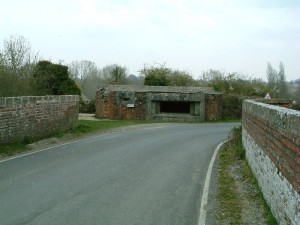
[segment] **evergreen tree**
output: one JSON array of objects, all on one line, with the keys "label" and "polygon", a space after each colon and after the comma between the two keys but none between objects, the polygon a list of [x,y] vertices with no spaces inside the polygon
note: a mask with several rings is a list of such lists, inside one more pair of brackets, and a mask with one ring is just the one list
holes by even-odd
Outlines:
[{"label": "evergreen tree", "polygon": [[54,64],[48,61],[39,61],[36,66],[33,73],[33,81],[34,93],[37,95],[79,95],[82,94],[80,90],[73,79],[69,78],[68,67],[63,65],[58,64]]}]

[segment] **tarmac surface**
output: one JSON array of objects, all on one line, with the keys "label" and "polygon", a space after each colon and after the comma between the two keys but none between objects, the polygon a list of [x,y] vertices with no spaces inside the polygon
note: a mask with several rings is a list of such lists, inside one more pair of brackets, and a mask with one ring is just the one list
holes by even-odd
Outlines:
[{"label": "tarmac surface", "polygon": [[145,125],[135,129],[112,132],[95,136],[91,138],[46,149],[0,162],[0,216],[2,225],[19,224],[41,225],[52,224],[61,225],[66,224],[129,225],[137,224],[142,225],[158,224],[171,225],[198,224],[199,212],[205,178],[210,160],[218,144],[227,138],[230,131],[235,124],[165,124],[154,126]]}]

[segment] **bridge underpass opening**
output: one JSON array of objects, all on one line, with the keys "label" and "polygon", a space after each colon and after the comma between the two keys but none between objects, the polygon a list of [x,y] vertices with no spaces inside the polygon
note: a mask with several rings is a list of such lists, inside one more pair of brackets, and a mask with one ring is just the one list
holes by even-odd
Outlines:
[{"label": "bridge underpass opening", "polygon": [[167,102],[160,102],[160,113],[175,113],[190,114],[191,103],[189,102],[171,102],[165,101]]}]

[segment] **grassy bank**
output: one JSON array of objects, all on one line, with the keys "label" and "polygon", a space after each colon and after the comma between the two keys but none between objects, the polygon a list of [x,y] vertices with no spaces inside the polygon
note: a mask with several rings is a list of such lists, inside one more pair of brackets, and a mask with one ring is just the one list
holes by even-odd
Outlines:
[{"label": "grassy bank", "polygon": [[232,132],[232,139],[220,153],[219,158],[220,165],[219,176],[219,190],[218,194],[219,206],[219,211],[217,216],[218,220],[218,224],[258,224],[277,225],[277,223],[264,199],[257,182],[245,158],[245,151],[242,144],[241,128],[235,128]]}]

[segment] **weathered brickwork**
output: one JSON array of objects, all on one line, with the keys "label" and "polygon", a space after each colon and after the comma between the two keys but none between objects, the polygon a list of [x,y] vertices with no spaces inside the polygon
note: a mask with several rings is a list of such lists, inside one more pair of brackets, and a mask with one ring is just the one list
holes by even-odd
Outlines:
[{"label": "weathered brickwork", "polygon": [[274,215],[280,224],[299,224],[300,218],[300,112],[276,106],[266,104],[246,99],[243,103],[243,143],[246,149],[246,156],[251,167],[258,180],[258,182],[269,205]]},{"label": "weathered brickwork", "polygon": [[62,131],[75,127],[77,125],[79,109],[79,96],[69,96],[34,96],[12,97],[0,97],[0,144],[6,144],[24,140],[26,138],[33,138],[45,136],[55,132]]},{"label": "weathered brickwork", "polygon": [[[141,119],[141,120],[145,119],[145,93],[134,93],[134,101],[126,95],[120,96],[122,94],[115,91],[106,94],[100,91],[96,98],[96,112],[95,117],[98,118],[121,119],[126,119],[130,120]],[[129,104],[133,104],[135,107],[128,107]]]},{"label": "weathered brickwork", "polygon": [[222,105],[222,95],[215,95],[207,94],[205,97],[205,120],[211,121],[221,119]]}]

